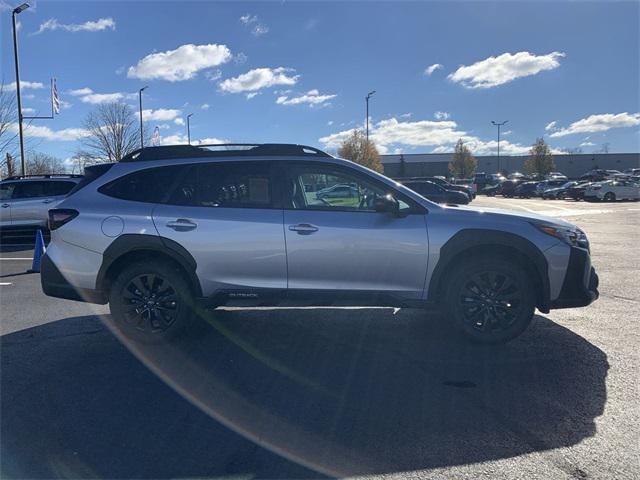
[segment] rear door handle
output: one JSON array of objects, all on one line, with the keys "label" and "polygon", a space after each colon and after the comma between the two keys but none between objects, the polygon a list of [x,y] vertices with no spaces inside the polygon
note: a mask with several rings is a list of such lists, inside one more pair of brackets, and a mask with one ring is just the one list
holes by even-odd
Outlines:
[{"label": "rear door handle", "polygon": [[197,228],[197,223],[194,222],[188,219],[179,218],[174,221],[170,221],[166,223],[166,226],[177,231],[188,231],[193,230]]},{"label": "rear door handle", "polygon": [[55,200],[51,199],[47,199],[42,202],[43,203],[48,204],[53,202]]},{"label": "rear door handle", "polygon": [[2,208],[6,208],[10,207],[10,204],[6,203],[1,205]]},{"label": "rear door handle", "polygon": [[303,224],[291,225],[288,227],[290,231],[294,231],[301,235],[308,235],[318,231],[320,229],[312,224],[308,224],[304,223]]}]

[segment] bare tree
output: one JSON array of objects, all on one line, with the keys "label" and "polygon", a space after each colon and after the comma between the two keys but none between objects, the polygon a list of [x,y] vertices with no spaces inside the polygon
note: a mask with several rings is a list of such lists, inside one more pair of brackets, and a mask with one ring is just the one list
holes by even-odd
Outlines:
[{"label": "bare tree", "polygon": [[124,156],[138,148],[140,144],[140,133],[135,115],[130,107],[123,103],[107,103],[99,105],[87,115],[83,127],[89,132],[88,136],[82,138],[80,142],[82,146],[76,157],[106,162],[116,162],[121,160]]},{"label": "bare tree", "polygon": [[359,130],[353,130],[350,136],[344,140],[338,151],[339,156],[381,173],[383,172],[383,167],[381,163],[379,154],[375,146],[372,142],[367,140],[365,134]]},{"label": "bare tree", "polygon": [[464,145],[463,139],[459,139],[455,147],[453,157],[448,167],[450,172],[454,177],[461,178],[469,178],[475,173],[477,166],[477,161],[468,147]]},{"label": "bare tree", "polygon": [[27,165],[27,170],[30,175],[41,175],[50,174],[65,173],[66,169],[63,163],[59,158],[40,152],[30,152],[26,155]]},{"label": "bare tree", "polygon": [[602,153],[606,154],[610,152],[610,143],[608,142],[604,142],[601,146],[601,147],[597,153]]},{"label": "bare tree", "polygon": [[0,174],[9,176],[7,161],[7,155],[14,156],[16,148],[17,132],[12,127],[17,121],[17,116],[16,97],[7,91],[3,83],[0,83]]}]

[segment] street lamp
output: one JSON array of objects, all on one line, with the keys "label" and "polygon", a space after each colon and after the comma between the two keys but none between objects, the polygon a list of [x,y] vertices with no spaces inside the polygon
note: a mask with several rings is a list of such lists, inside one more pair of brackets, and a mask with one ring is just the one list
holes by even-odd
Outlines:
[{"label": "street lamp", "polygon": [[142,103],[142,92],[149,87],[147,86],[144,87],[139,89],[139,105],[140,127],[140,135],[141,149],[145,148],[144,147],[143,128],[143,124]]},{"label": "street lamp", "polygon": [[188,142],[189,146],[191,144],[190,139],[190,117],[193,116],[193,113],[191,113],[187,115],[187,128]]},{"label": "street lamp", "polygon": [[369,99],[377,92],[375,91],[370,91],[365,98],[366,104],[366,137],[367,143],[368,145],[369,137]]},{"label": "street lamp", "polygon": [[497,156],[497,166],[498,172],[496,173],[500,173],[500,128],[508,122],[508,120],[506,120],[502,122],[497,122],[493,121],[491,122],[493,125],[498,127],[498,137]]},{"label": "street lamp", "polygon": [[20,149],[21,161],[21,167],[22,175],[25,175],[26,171],[25,162],[23,130],[23,122],[20,85],[19,65],[18,54],[17,35],[16,16],[30,7],[28,3],[23,3],[14,9],[12,13],[13,39],[16,83],[16,88],[18,115]]}]

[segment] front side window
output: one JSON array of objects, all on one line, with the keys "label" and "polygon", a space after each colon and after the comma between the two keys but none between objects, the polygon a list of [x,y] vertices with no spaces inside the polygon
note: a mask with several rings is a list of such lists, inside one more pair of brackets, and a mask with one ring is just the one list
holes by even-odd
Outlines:
[{"label": "front side window", "polygon": [[[348,172],[342,169],[319,166],[305,166],[296,168],[292,171],[287,179],[285,201],[285,208],[318,210],[355,211],[375,212],[375,200],[391,192],[397,198],[396,192],[363,178],[359,175]],[[400,210],[410,210],[410,206],[399,198]]]},{"label": "front side window", "polygon": [[189,172],[176,187],[168,201],[171,204],[190,206],[228,208],[272,208],[272,183],[270,171],[270,164],[266,162],[217,162],[193,165]]}]

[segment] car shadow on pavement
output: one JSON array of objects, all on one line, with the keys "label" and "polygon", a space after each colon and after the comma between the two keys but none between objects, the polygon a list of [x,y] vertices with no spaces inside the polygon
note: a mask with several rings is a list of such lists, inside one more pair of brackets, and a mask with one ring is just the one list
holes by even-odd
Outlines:
[{"label": "car shadow on pavement", "polygon": [[407,471],[481,462],[574,445],[595,433],[595,418],[604,412],[608,360],[603,352],[572,331],[538,315],[525,335],[506,345],[489,347],[464,343],[439,321],[418,311],[381,309],[222,310],[210,315],[185,339],[161,346],[123,344],[105,328],[98,317],[76,317],[2,336],[1,415],[1,476],[6,477],[194,478],[236,474],[264,478],[304,478]]}]

